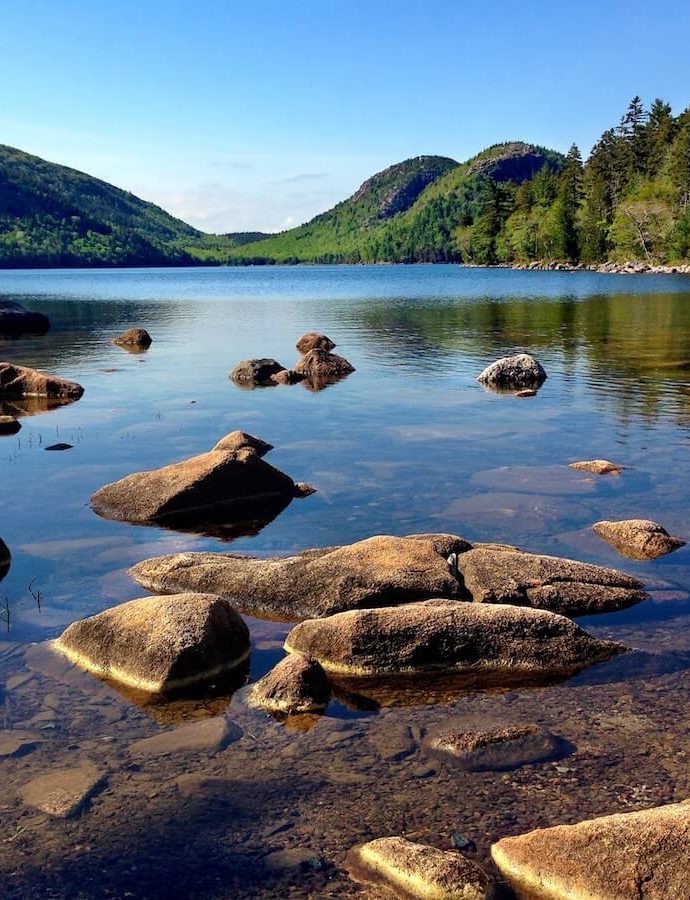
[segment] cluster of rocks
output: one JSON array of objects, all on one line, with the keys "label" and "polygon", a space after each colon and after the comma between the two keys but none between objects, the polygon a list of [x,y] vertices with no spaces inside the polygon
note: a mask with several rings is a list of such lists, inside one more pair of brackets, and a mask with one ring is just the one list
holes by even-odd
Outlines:
[{"label": "cluster of rocks", "polygon": [[667,265],[661,264],[655,264],[634,260],[619,262],[608,262],[593,264],[578,263],[574,264],[563,261],[556,261],[550,260],[508,264],[504,267],[522,271],[587,271],[608,274],[690,274],[690,264]]},{"label": "cluster of rocks", "polygon": [[325,335],[313,331],[303,335],[297,342],[296,347],[301,355],[297,363],[290,370],[271,358],[261,358],[244,360],[237,364],[230,374],[230,378],[239,386],[250,388],[262,386],[289,385],[302,382],[311,389],[319,390],[345,377],[355,371],[354,367],[344,358],[332,352],[336,344]]}]

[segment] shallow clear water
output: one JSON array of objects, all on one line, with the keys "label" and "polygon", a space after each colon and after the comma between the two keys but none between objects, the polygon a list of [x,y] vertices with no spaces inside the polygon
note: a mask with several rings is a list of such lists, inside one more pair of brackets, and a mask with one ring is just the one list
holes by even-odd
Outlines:
[{"label": "shallow clear water", "polygon": [[[690,551],[685,548],[653,563],[629,562],[591,534],[588,526],[602,518],[650,517],[682,537],[690,534],[690,490],[686,476],[690,438],[690,279],[682,276],[636,276],[467,269],[449,265],[120,271],[0,272],[0,295],[49,314],[54,328],[44,337],[0,341],[0,357],[75,379],[87,389],[79,403],[23,418],[19,434],[0,438],[0,536],[12,550],[12,565],[0,588],[0,616],[7,597],[11,628],[0,627],[0,683],[5,682],[4,728],[40,730],[41,742],[25,756],[1,758],[5,795],[0,802],[0,819],[9,840],[1,867],[11,896],[166,896],[160,878],[174,877],[188,896],[357,896],[341,866],[343,853],[361,839],[405,831],[446,847],[452,830],[468,831],[484,856],[491,841],[516,830],[688,796],[683,748],[690,725],[683,709],[687,677]],[[257,534],[235,539],[232,549],[268,554],[348,542],[374,534],[443,531],[616,566],[641,577],[655,589],[653,600],[625,612],[583,622],[592,631],[649,651],[648,668],[596,670],[563,685],[506,694],[423,697],[366,716],[336,704],[309,733],[289,731],[233,702],[228,715],[246,730],[243,739],[219,753],[182,754],[139,766],[127,755],[130,742],[165,726],[100,682],[51,665],[31,643],[55,636],[70,622],[141,594],[126,568],[149,556],[185,549],[224,549],[219,539],[101,520],[90,510],[88,497],[106,482],[207,450],[223,435],[240,427],[276,445],[269,462],[319,491],[292,504]],[[410,727],[413,733],[457,717],[544,722],[578,747],[562,773],[550,766],[529,766],[504,776],[436,771],[420,748],[395,761],[381,749]],[[296,386],[241,391],[228,380],[229,370],[242,358],[271,355],[288,367],[296,360],[295,339],[307,330],[325,331],[358,371],[320,393]],[[15,791],[32,776],[76,760],[91,759],[108,771],[107,784],[80,818],[66,823],[50,820],[18,802]],[[475,376],[494,358],[523,348],[535,352],[550,376],[536,398],[491,395],[476,383]],[[259,677],[279,658],[286,626],[252,620],[252,677]],[[288,847],[310,848],[325,864],[275,872],[265,865],[266,853]],[[628,467],[620,477],[588,478],[567,469],[567,462],[607,457]],[[131,354],[109,343],[121,330],[134,325],[148,328],[155,342],[144,354]],[[220,711],[211,701],[179,713],[186,718]],[[65,452],[45,452],[57,440],[75,445]],[[27,588],[42,596],[41,610]]]}]

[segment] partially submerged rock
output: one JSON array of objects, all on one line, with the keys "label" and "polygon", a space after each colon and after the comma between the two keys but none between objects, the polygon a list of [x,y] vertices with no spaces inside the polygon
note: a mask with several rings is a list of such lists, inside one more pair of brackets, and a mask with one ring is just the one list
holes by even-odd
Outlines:
[{"label": "partially submerged rock", "polygon": [[312,349],[303,355],[293,368],[294,371],[316,385],[329,383],[351,374],[356,369],[347,360],[338,355],[322,349]]},{"label": "partially submerged rock", "polygon": [[161,731],[150,737],[138,740],[129,745],[129,753],[135,757],[154,758],[170,754],[187,753],[202,753],[207,754],[217,752],[243,737],[241,729],[223,716],[216,716],[187,724],[170,730]]},{"label": "partially submerged rock", "polygon": [[84,391],[83,387],[77,383],[46,374],[36,370],[6,362],[0,362],[0,398],[5,399],[32,397],[40,397],[63,400],[77,400],[83,395]]},{"label": "partially submerged rock", "polygon": [[293,370],[284,369],[271,376],[270,380],[275,384],[290,385],[298,383],[304,380],[306,376]]},{"label": "partially submerged rock", "polygon": [[670,536],[666,530],[658,523],[651,520],[641,519],[632,519],[619,521],[610,521],[604,520],[596,523],[591,527],[597,535],[615,548],[622,555],[633,560],[651,560],[670,553],[684,546],[687,542],[679,538]]},{"label": "partially submerged rock", "polygon": [[593,638],[569,619],[547,611],[515,606],[478,604],[442,599],[435,599],[401,606],[343,612],[323,619],[309,619],[295,626],[286,637],[285,648],[288,652],[299,652],[315,657],[328,673],[350,676],[369,676],[388,673],[411,673],[460,671],[509,673],[555,674],[578,670],[626,651],[622,644]]},{"label": "partially submerged rock", "polygon": [[595,459],[593,460],[581,461],[575,462],[570,464],[570,468],[589,472],[595,474],[620,474],[624,470],[622,466],[605,459]]},{"label": "partially submerged rock", "polygon": [[484,731],[466,731],[460,725],[441,728],[425,737],[424,747],[434,755],[450,761],[463,770],[475,772],[512,770],[521,766],[560,758],[568,751],[567,743],[539,725],[531,724]]},{"label": "partially submerged rock", "polygon": [[127,602],[70,625],[54,643],[54,647],[72,662],[90,672],[146,693],[178,691],[202,683],[243,665],[249,657],[249,634],[246,624],[227,600],[208,594],[180,594],[166,597],[148,597]]},{"label": "partially submerged rock", "polygon": [[459,594],[460,584],[446,557],[471,546],[461,538],[450,535],[425,535],[408,538],[377,536],[344,547],[312,549],[291,557],[264,559],[218,553],[184,553],[150,559],[136,565],[129,571],[138,583],[152,591],[168,593],[202,590],[231,598],[243,612],[264,614],[293,620],[309,616],[323,616],[349,609],[390,605],[435,597],[452,597]]},{"label": "partially submerged rock", "polygon": [[286,368],[272,358],[246,359],[237,364],[230,373],[230,377],[236,384],[247,387],[253,387],[273,384],[272,377]]},{"label": "partially submerged rock", "polygon": [[232,432],[210,451],[159,469],[132,474],[97,491],[90,500],[94,511],[106,518],[139,523],[159,522],[163,524],[189,526],[204,522],[210,516],[226,516],[225,521],[249,519],[271,504],[278,504],[282,510],[292,498],[300,494],[291,478],[260,458],[270,445],[239,432]]},{"label": "partially submerged rock", "polygon": [[459,556],[458,565],[465,587],[475,602],[531,606],[568,615],[579,615],[620,610],[647,599],[641,583],[636,579],[613,569],[562,558],[512,551],[476,548]]},{"label": "partially submerged rock", "polygon": [[419,898],[423,900],[488,900],[495,896],[495,889],[491,878],[483,869],[457,852],[451,851],[442,851],[430,846],[412,842],[402,837],[388,837],[377,839],[353,848],[347,855],[345,865],[350,875],[355,881],[367,884],[382,885],[393,891],[395,896],[403,898]]},{"label": "partially submerged rock", "polygon": [[104,780],[105,775],[90,763],[74,768],[66,768],[52,771],[33,779],[22,787],[19,793],[24,803],[52,816],[60,818],[67,818],[76,814]]},{"label": "partially submerged rock", "polygon": [[17,419],[12,416],[0,415],[0,435],[6,436],[7,435],[12,435],[18,432],[21,428],[21,424]]},{"label": "partially submerged rock", "polygon": [[152,342],[152,338],[146,329],[140,328],[130,328],[112,340],[112,343],[121,346],[130,346],[142,348],[148,348]]},{"label": "partially submerged rock", "polygon": [[519,836],[504,838],[491,847],[492,856],[501,873],[520,898],[537,896],[546,900],[620,900],[625,897],[640,900],[669,900],[688,896],[690,881],[690,857],[687,851],[690,838],[690,802],[686,801],[632,813],[616,814],[577,823],[536,830]]},{"label": "partially submerged rock", "polygon": [[314,349],[322,350],[327,352],[333,350],[337,345],[325,335],[317,332],[308,332],[297,340],[296,347],[299,353],[303,355]]},{"label": "partially submerged rock", "polygon": [[330,698],[330,686],[324,670],[317,661],[296,652],[284,658],[268,673],[253,686],[248,695],[248,705],[265,709],[269,712],[287,715],[324,710]]},{"label": "partially submerged rock", "polygon": [[477,378],[480,383],[497,388],[512,389],[530,388],[541,385],[547,378],[546,373],[540,363],[531,355],[523,353],[517,355],[500,358],[488,366]]},{"label": "partially submerged rock", "polygon": [[42,334],[50,330],[50,321],[45,315],[27,310],[20,304],[9,300],[0,299],[0,334],[15,335],[26,333]]}]

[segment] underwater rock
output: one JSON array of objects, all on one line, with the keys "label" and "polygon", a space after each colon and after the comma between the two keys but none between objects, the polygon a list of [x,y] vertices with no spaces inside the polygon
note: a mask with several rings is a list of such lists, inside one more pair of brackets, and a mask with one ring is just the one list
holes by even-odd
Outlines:
[{"label": "underwater rock", "polygon": [[281,371],[285,370],[285,367],[272,358],[260,358],[254,359],[243,360],[234,367],[230,374],[231,380],[239,385],[247,387],[252,387],[272,384],[271,377]]},{"label": "underwater rock", "polygon": [[547,378],[546,372],[537,360],[529,354],[523,353],[517,355],[500,358],[484,369],[477,379],[480,383],[493,387],[514,389],[527,388],[541,385]]},{"label": "underwater rock", "polygon": [[148,559],[134,566],[129,572],[140,585],[155,592],[208,591],[230,598],[244,613],[283,616],[288,620],[327,615],[349,609],[390,605],[435,597],[453,597],[460,593],[460,584],[446,557],[472,546],[461,538],[450,535],[407,537],[376,536],[339,548],[312,549],[291,557],[263,559],[220,553],[184,553]]},{"label": "underwater rock", "polygon": [[207,594],[180,594],[166,597],[147,597],[127,602],[70,625],[52,646],[81,668],[146,693],[177,691],[206,681],[220,674],[241,666],[249,657],[249,632],[243,620],[226,599]]},{"label": "underwater rock", "polygon": [[84,388],[77,383],[43,373],[37,370],[5,362],[0,362],[0,399],[6,399],[32,397],[40,397],[63,400],[77,400],[84,394]]},{"label": "underwater rock", "polygon": [[325,335],[315,332],[308,332],[298,339],[296,344],[296,348],[300,354],[304,355],[310,351],[316,349],[328,352],[335,348],[336,344]]},{"label": "underwater rock", "polygon": [[675,551],[686,544],[685,540],[670,536],[663,526],[651,520],[639,519],[617,521],[601,521],[594,524],[591,529],[601,538],[612,546],[622,555],[630,559],[639,560],[651,560]]},{"label": "underwater rock", "polygon": [[164,755],[189,752],[208,753],[218,752],[242,737],[241,729],[222,715],[179,726],[174,729],[160,732],[150,737],[138,740],[129,745],[129,753],[136,757],[155,758]]},{"label": "underwater rock", "polygon": [[142,348],[148,348],[152,342],[152,338],[146,329],[140,328],[130,328],[112,340],[112,343],[121,346],[134,346]]},{"label": "underwater rock", "polygon": [[595,474],[620,474],[624,470],[622,466],[605,459],[594,459],[596,460],[580,461],[569,464],[569,467],[578,470],[586,471]]},{"label": "underwater rock", "polygon": [[0,334],[15,335],[26,333],[42,334],[50,330],[50,321],[45,315],[27,310],[17,302],[0,299]]},{"label": "underwater rock", "polygon": [[476,548],[459,556],[458,566],[466,588],[475,602],[486,603],[513,604],[545,609],[567,615],[580,615],[621,610],[648,598],[638,580],[616,570],[563,558],[484,548]]},{"label": "underwater rock", "polygon": [[317,659],[329,675],[365,676],[389,673],[418,673],[460,671],[511,673],[559,673],[578,670],[626,651],[622,644],[595,639],[569,619],[544,610],[515,606],[472,603],[442,599],[434,599],[400,606],[343,612],[323,619],[309,619],[295,626],[287,635],[284,648],[289,652],[301,652]]},{"label": "underwater rock", "polygon": [[103,782],[105,775],[90,763],[79,767],[54,770],[31,780],[20,789],[20,797],[25,804],[36,808],[54,817],[67,818],[76,814],[87,800]]},{"label": "underwater rock", "polygon": [[27,752],[34,748],[36,744],[44,742],[44,738],[34,732],[22,730],[0,730],[0,758],[23,755]]},{"label": "underwater rock", "polygon": [[512,770],[527,764],[557,759],[567,754],[568,744],[539,725],[532,724],[485,731],[468,731],[459,726],[445,726],[426,736],[423,747],[434,755],[452,762],[463,770],[472,772]]},{"label": "underwater rock", "polygon": [[4,436],[8,435],[12,435],[18,432],[21,428],[21,424],[15,417],[8,415],[0,415],[0,435]]},{"label": "underwater rock", "polygon": [[423,900],[489,900],[495,896],[494,884],[489,875],[474,862],[453,851],[443,851],[427,845],[412,842],[402,837],[385,837],[354,847],[346,856],[345,867],[356,882],[385,886],[400,898],[419,898]]},{"label": "underwater rock", "polygon": [[502,839],[491,847],[492,858],[519,898],[531,898],[536,895],[545,900],[568,900],[636,898],[640,900],[668,900],[687,896],[690,883],[690,857],[687,852],[690,835],[690,801],[635,812],[610,815],[570,825],[561,825]]},{"label": "underwater rock", "polygon": [[327,677],[321,665],[315,660],[301,654],[297,653],[288,656],[282,660],[250,689],[247,702],[250,706],[262,708],[270,712],[288,715],[323,710],[329,702],[331,692]]}]

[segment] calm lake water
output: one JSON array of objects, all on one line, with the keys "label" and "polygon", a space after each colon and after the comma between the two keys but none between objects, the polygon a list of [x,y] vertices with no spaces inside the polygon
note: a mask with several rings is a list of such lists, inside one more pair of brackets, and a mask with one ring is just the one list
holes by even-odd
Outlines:
[{"label": "calm lake water", "polygon": [[[0,272],[0,296],[49,314],[54,327],[43,337],[0,341],[0,357],[76,380],[86,387],[80,402],[23,418],[19,434],[0,438],[0,535],[12,552],[12,566],[0,586],[0,726],[39,735],[31,752],[1,758],[2,896],[355,897],[361,893],[341,869],[344,853],[357,841],[401,832],[444,848],[458,830],[476,843],[480,860],[495,839],[530,828],[690,797],[686,752],[690,724],[686,703],[690,665],[689,549],[648,564],[626,561],[589,531],[602,518],[653,517],[678,536],[690,536],[690,279],[686,276],[638,276],[469,269],[454,266],[366,267]],[[653,599],[625,613],[583,620],[585,628],[647,651],[641,663],[618,662],[552,687],[504,693],[412,698],[370,713],[335,704],[309,732],[290,730],[233,700],[227,714],[245,733],[224,751],[171,754],[148,762],[132,761],[129,744],[175,722],[223,712],[230,700],[220,698],[153,715],[92,678],[55,664],[39,645],[73,621],[142,594],[126,569],[146,557],[187,549],[281,553],[386,534],[441,531],[614,566],[643,578]],[[204,451],[234,429],[243,429],[276,445],[268,461],[319,492],[292,504],[260,531],[233,541],[105,521],[90,511],[89,496],[108,481]],[[417,743],[425,728],[460,719],[465,724],[541,722],[576,745],[569,760],[500,774],[455,772],[426,757]],[[242,391],[227,375],[242,358],[269,356],[290,367],[296,360],[295,340],[306,330],[324,331],[358,371],[319,393],[298,385]],[[16,790],[39,773],[91,760],[108,775],[104,786],[77,820],[54,821],[19,802]],[[534,399],[491,394],[475,383],[476,375],[497,356],[524,349],[536,354],[550,376]],[[252,620],[252,677],[259,677],[279,659],[286,625]],[[586,478],[567,469],[569,461],[606,457],[627,466],[621,477]],[[148,353],[130,354],[109,341],[131,325],[146,327],[155,339]],[[301,867],[271,852],[303,850]],[[56,441],[74,445],[65,452],[45,452]],[[40,611],[28,588],[41,594]]]}]

